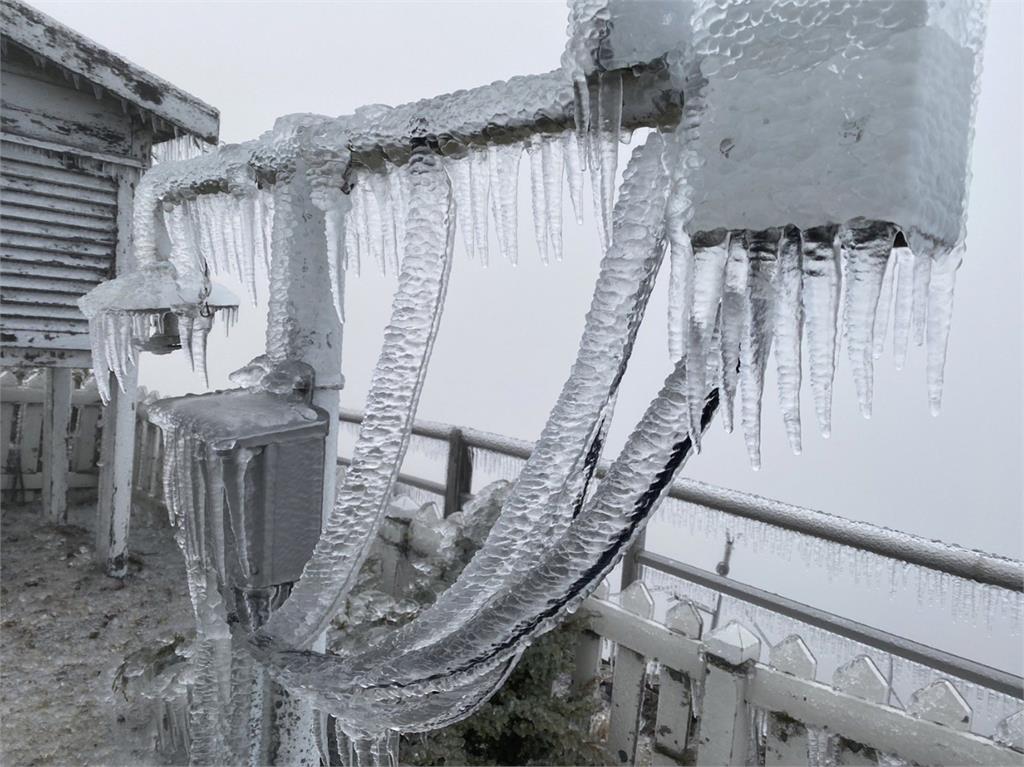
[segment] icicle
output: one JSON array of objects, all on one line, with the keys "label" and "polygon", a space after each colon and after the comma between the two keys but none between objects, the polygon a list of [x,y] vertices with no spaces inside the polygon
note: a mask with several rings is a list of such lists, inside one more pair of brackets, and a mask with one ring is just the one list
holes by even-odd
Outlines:
[{"label": "icicle", "polygon": [[563,256],[562,197],[564,156],[560,139],[548,137],[544,140],[541,148],[542,158],[543,181],[547,211],[547,232],[551,245],[551,252],[557,261],[561,261]]},{"label": "icicle", "polygon": [[915,256],[907,245],[902,233],[898,233],[895,240],[892,259],[896,270],[894,277],[895,291],[893,329],[893,348],[896,368],[901,371],[906,361],[911,330],[914,299],[914,267]]},{"label": "icicle", "polygon": [[360,268],[364,258],[372,258],[374,254],[371,248],[370,241],[371,237],[369,219],[369,214],[367,208],[367,185],[362,173],[356,173],[353,182],[351,219],[346,228],[351,228],[354,234],[356,260]]},{"label": "icicle", "polygon": [[396,209],[389,195],[389,187],[386,175],[380,172],[369,174],[370,185],[378,216],[379,238],[385,263],[397,276],[400,261],[395,227]]},{"label": "icicle", "polygon": [[[694,255],[694,280],[693,307],[689,327],[688,360],[687,368],[689,389],[688,394],[691,426],[700,423],[701,411],[708,386],[707,369],[712,346],[712,339],[722,295],[724,274],[729,251],[729,238],[727,229],[719,229],[708,232],[699,232],[693,235],[692,240]],[[694,439],[694,447],[699,450],[701,438],[692,432]]]},{"label": "icicle", "polygon": [[581,165],[581,152],[576,133],[571,131],[563,134],[563,155],[565,162],[565,170],[568,182],[569,192],[576,222],[579,224],[583,224],[583,194],[584,174]]},{"label": "icicle", "polygon": [[193,321],[190,340],[190,358],[193,363],[193,368],[198,372],[202,379],[205,387],[209,388],[209,381],[207,369],[207,339],[213,324],[213,312],[200,310]]},{"label": "icicle", "polygon": [[873,325],[873,339],[872,358],[877,361],[883,354],[886,336],[888,331],[889,317],[892,308],[896,265],[895,251],[893,250],[888,259]]},{"label": "icicle", "polygon": [[931,269],[928,296],[927,339],[927,381],[931,414],[936,416],[940,413],[944,378],[944,370],[952,316],[956,275],[963,256],[963,247],[959,246],[951,252],[938,259]]},{"label": "icicle", "polygon": [[614,202],[622,112],[622,77],[617,71],[599,74],[596,110],[592,120],[589,138],[591,180],[596,212],[603,245],[606,249],[611,243],[612,226],[611,219]]},{"label": "icicle", "polygon": [[881,289],[895,234],[895,228],[891,223],[862,221],[849,226],[843,233],[842,238],[845,255],[844,263],[846,292],[843,319],[849,357],[861,413],[866,418],[870,418],[872,410],[874,327]]},{"label": "icicle", "polygon": [[351,207],[348,201],[339,201],[325,210],[325,235],[327,247],[327,257],[330,283],[334,305],[339,322],[344,323],[344,244],[347,233],[345,227],[347,209]]},{"label": "icicle", "polygon": [[242,251],[241,256],[243,271],[242,280],[248,292],[253,306],[258,305],[255,264],[256,256],[256,244],[255,233],[256,223],[252,201],[250,197],[235,198],[236,222],[239,230]]},{"label": "icicle", "polygon": [[358,276],[361,272],[361,256],[358,231],[359,225],[359,216],[356,210],[356,201],[353,195],[352,203],[346,216],[345,224],[343,228],[344,236],[345,267],[353,269]]},{"label": "icicle", "polygon": [[932,265],[932,258],[926,253],[916,253],[915,257],[913,275],[913,317],[914,339],[915,345],[920,346],[924,343],[926,330],[929,287]]},{"label": "icicle", "polygon": [[522,152],[522,146],[517,143],[499,146],[490,145],[488,151],[492,211],[494,216],[500,251],[509,262],[514,265],[518,263],[517,236],[518,232],[517,211],[517,195],[519,164]]},{"label": "icicle", "polygon": [[590,121],[592,109],[591,105],[590,88],[585,76],[581,73],[573,78],[575,139],[578,164],[582,170],[586,170],[588,161],[591,122]]},{"label": "icicle", "polygon": [[472,202],[472,185],[470,159],[466,157],[454,157],[445,159],[444,166],[450,180],[456,204],[456,217],[468,257],[472,260],[475,256],[474,237],[474,226]]},{"label": "icicle", "polygon": [[734,426],[734,402],[739,376],[740,347],[747,310],[747,286],[749,269],[745,231],[735,231],[730,234],[721,305],[721,376],[723,424],[726,432],[732,433]]},{"label": "icicle", "polygon": [[193,355],[192,336],[194,319],[192,313],[185,311],[176,312],[178,319],[179,334],[181,341],[181,347],[186,350],[188,357],[191,369],[195,371],[195,360]]},{"label": "icicle", "polygon": [[668,216],[667,221],[670,243],[670,276],[668,306],[668,339],[670,359],[674,363],[686,356],[688,339],[687,326],[693,298],[693,250],[689,238],[675,219],[677,217]]},{"label": "icicle", "polygon": [[488,201],[490,189],[489,151],[478,148],[471,148],[468,159],[470,174],[470,206],[469,213],[473,231],[472,242],[472,254],[484,266],[488,266]]},{"label": "icicle", "polygon": [[803,325],[803,309],[801,301],[802,270],[801,235],[797,227],[787,226],[784,230],[779,250],[779,262],[776,278],[777,285],[776,292],[778,305],[775,314],[775,355],[777,372],[779,401],[790,446],[795,455],[801,453],[800,391],[802,382],[801,341]]},{"label": "icicle", "polygon": [[550,259],[549,252],[549,224],[548,220],[549,210],[549,204],[546,198],[546,186],[544,180],[542,148],[543,140],[540,136],[535,134],[526,145],[530,168],[533,225],[539,253],[542,263],[548,264]]},{"label": "icicle", "polygon": [[364,231],[368,239],[368,249],[378,267],[379,273],[387,274],[387,262],[384,238],[384,219],[378,197],[375,188],[374,173],[368,171],[361,174],[359,187],[361,187],[360,200],[364,222]]},{"label": "icicle", "polygon": [[772,343],[776,308],[776,279],[781,230],[775,229],[747,233],[748,261],[747,298],[740,353],[741,417],[750,463],[755,470],[760,468],[761,415],[765,368]]},{"label": "icicle", "polygon": [[818,425],[823,438],[831,435],[831,412],[832,390],[836,358],[837,317],[840,286],[838,254],[836,244],[837,225],[828,225],[804,230],[802,240],[803,258],[802,262],[803,294],[811,386],[815,401]]}]

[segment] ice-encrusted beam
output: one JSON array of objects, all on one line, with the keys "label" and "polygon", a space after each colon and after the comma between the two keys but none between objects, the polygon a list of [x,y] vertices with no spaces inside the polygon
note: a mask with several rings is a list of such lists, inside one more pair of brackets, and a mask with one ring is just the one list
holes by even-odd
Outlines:
[{"label": "ice-encrusted beam", "polygon": [[[524,76],[405,104],[388,110],[353,134],[348,143],[353,160],[374,169],[385,160],[400,164],[408,160],[412,139],[425,139],[445,154],[462,154],[466,147],[524,142],[536,134],[555,134],[575,128],[573,84],[570,77],[562,68],[544,74]],[[682,93],[672,82],[664,61],[655,60],[618,71],[623,81],[622,127],[627,130],[649,127],[672,127],[682,116]]]}]

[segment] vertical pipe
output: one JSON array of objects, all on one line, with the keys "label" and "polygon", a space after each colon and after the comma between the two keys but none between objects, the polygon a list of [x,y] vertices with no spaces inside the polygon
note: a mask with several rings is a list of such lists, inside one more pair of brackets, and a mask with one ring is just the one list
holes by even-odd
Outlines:
[{"label": "vertical pipe", "polygon": [[461,430],[454,427],[449,433],[446,481],[445,485],[446,491],[444,503],[444,516],[447,517],[457,512],[461,508],[464,497],[471,493],[472,483],[472,462],[470,453]]}]

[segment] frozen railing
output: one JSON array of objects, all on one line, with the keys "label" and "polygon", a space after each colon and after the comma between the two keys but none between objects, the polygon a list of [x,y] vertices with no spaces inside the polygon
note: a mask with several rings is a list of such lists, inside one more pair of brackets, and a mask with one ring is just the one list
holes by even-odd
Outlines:
[{"label": "frozen railing", "polygon": [[[618,595],[617,603],[609,600],[606,590],[590,598],[584,605],[592,634],[584,636],[578,651],[574,683],[582,690],[603,677],[602,640],[612,641],[611,702],[607,750],[622,763],[635,763],[646,732],[653,733],[655,750],[698,765],[897,764],[1019,764],[1024,743],[1020,732],[1024,711],[1012,712],[989,737],[970,732],[972,710],[953,683],[941,678],[916,691],[904,708],[891,704],[887,678],[867,654],[851,658],[836,671],[830,683],[815,681],[816,654],[799,635],[793,634],[771,647],[767,662],[760,662],[763,644],[753,631],[737,621],[707,632],[699,610],[690,602],[676,602],[662,622],[653,620],[654,600],[644,584],[637,581]],[[645,709],[656,711],[654,723],[643,723]],[[647,695],[657,696],[656,706],[644,705]]]},{"label": "frozen railing", "polygon": [[[43,426],[46,370],[36,370],[20,380],[11,372],[6,370],[0,377],[0,470],[4,502],[20,502],[35,497],[43,487],[44,467]],[[68,489],[72,491],[95,491],[98,483],[97,465],[99,454],[102,408],[94,382],[82,371],[72,377],[74,387],[71,394],[71,415],[66,443],[68,466]]]},{"label": "frozen railing", "polygon": [[[892,686],[892,666],[880,663],[878,654],[848,647],[834,671],[821,680],[821,657],[832,649],[822,646],[821,637],[792,623],[793,630],[774,644],[761,637],[758,624],[729,621],[717,628],[706,607],[688,599],[676,600],[658,615],[654,596],[645,583],[636,582],[612,596],[605,583],[580,609],[586,627],[578,640],[572,682],[578,695],[600,694],[607,702],[606,724],[592,729],[615,763],[649,764],[648,750],[685,764],[735,765],[862,764],[1008,764],[1020,762],[1022,710],[1020,678],[926,649],[930,657],[922,659],[920,646],[829,615],[828,628],[860,630],[863,640],[903,649],[907,656],[934,664],[936,673],[920,679],[901,700]],[[396,581],[384,587],[398,597],[402,592],[401,573],[442,554],[451,536],[440,531],[451,523],[439,518],[434,503],[428,503],[410,516],[398,515],[414,530],[409,544],[390,547],[390,558],[410,558],[405,567],[393,561],[382,570],[395,572]],[[998,715],[971,702],[976,684],[1005,688],[1010,693]],[[437,495],[442,485],[407,476],[405,482]],[[475,446],[475,434],[463,435],[464,442]],[[786,601],[761,592],[760,600]],[[402,540],[393,533],[381,537],[389,542]],[[419,430],[435,434],[436,424]],[[727,591],[726,578],[714,584]],[[974,682],[962,678],[974,672]]]},{"label": "frozen railing", "polygon": [[[956,587],[948,589],[950,598],[1009,613],[1019,623],[1024,593],[1024,563],[1014,560],[701,483],[685,479],[674,482],[663,504],[663,513],[683,513],[725,530],[741,530],[752,538],[788,535],[814,559],[827,565],[852,551],[854,566],[870,572],[880,564],[900,570],[900,578],[916,577],[920,584],[951,581],[974,590],[968,595]],[[902,662],[919,671],[923,669],[961,680],[982,695],[987,691],[1018,700],[1022,694],[1022,678],[818,609],[646,550],[642,538],[623,561],[622,586],[646,579],[651,588],[676,595],[696,590],[726,597],[770,614],[807,632],[818,632],[845,647],[871,651],[879,662]],[[454,512],[483,484],[497,478],[513,479],[534,448],[531,442],[445,424],[415,421],[409,453],[444,461],[444,482],[404,473],[399,475],[400,490],[426,500],[442,500],[445,516]],[[341,409],[342,434],[361,423],[360,412]]]}]

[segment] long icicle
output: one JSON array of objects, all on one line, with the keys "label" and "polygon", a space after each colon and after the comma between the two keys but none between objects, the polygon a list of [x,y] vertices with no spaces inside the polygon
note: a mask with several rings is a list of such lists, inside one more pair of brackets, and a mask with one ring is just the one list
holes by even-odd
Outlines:
[{"label": "long icicle", "polygon": [[803,308],[801,300],[802,286],[802,248],[800,230],[793,226],[786,226],[779,248],[779,266],[776,274],[778,306],[775,315],[775,353],[778,387],[778,395],[789,444],[794,454],[800,454],[802,449],[800,410],[800,395],[802,379],[802,356]]},{"label": "long icicle", "polygon": [[840,288],[838,255],[836,241],[838,226],[830,225],[803,230],[803,253],[802,267],[803,285],[803,301],[810,368],[810,381],[815,403],[818,426],[823,438],[831,435],[832,388],[835,368],[837,343],[837,320]]},{"label": "long icicle", "polygon": [[873,335],[876,315],[885,272],[892,248],[895,226],[885,222],[857,222],[844,229],[842,239],[846,257],[844,261],[846,291],[843,318],[847,347],[861,413],[866,418],[870,418],[872,411],[874,343]]},{"label": "long icicle", "polygon": [[747,286],[746,314],[744,319],[740,350],[741,422],[751,465],[756,470],[761,466],[761,419],[765,369],[772,344],[776,309],[776,279],[781,229],[775,228],[747,234],[748,258],[749,268]]}]

